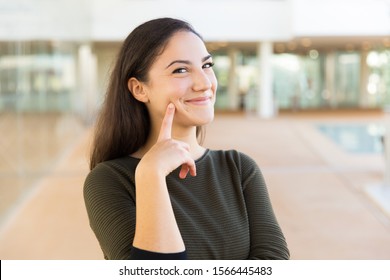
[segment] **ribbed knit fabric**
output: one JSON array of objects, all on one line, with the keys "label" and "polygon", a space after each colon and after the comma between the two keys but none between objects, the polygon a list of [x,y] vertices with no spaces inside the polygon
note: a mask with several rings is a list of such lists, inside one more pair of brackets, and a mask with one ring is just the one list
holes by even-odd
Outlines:
[{"label": "ribbed knit fabric", "polygon": [[[224,151],[217,151],[207,150],[203,156],[196,161],[197,176],[184,179],[179,178],[180,167],[167,176],[166,180],[173,208],[178,226],[185,244],[188,259],[289,259],[289,253],[285,239],[275,217],[263,177],[256,163],[250,157],[234,150]],[[98,164],[87,176],[84,187],[84,197],[91,227],[99,242],[106,259],[130,259],[135,227],[135,189],[134,176],[136,167],[140,160],[132,157],[124,157]]]}]

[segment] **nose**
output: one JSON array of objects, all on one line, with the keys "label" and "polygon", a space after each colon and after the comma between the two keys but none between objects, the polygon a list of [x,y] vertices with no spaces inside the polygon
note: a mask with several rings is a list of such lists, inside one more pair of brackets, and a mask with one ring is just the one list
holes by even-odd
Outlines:
[{"label": "nose", "polygon": [[199,92],[203,92],[209,90],[212,86],[212,78],[209,73],[205,73],[202,68],[202,70],[198,71],[195,73],[194,74],[193,81],[193,85],[192,87],[194,91]]}]

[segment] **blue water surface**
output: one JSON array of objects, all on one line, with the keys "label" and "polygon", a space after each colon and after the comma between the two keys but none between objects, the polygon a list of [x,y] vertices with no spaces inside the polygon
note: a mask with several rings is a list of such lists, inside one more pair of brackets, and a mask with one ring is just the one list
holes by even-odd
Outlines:
[{"label": "blue water surface", "polygon": [[337,144],[341,146],[344,150],[350,153],[369,153],[367,154],[376,153],[383,153],[383,147],[382,138],[384,134],[384,129],[382,125],[376,124],[320,124],[316,126],[319,130]]}]

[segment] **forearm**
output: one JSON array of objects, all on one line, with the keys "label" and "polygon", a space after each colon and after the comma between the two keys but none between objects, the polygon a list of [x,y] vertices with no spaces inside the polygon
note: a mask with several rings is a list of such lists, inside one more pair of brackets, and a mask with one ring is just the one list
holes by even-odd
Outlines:
[{"label": "forearm", "polygon": [[155,173],[138,170],[136,173],[136,227],[133,246],[141,249],[155,252],[166,253],[183,252],[185,248],[174,214],[166,184],[165,177]]}]

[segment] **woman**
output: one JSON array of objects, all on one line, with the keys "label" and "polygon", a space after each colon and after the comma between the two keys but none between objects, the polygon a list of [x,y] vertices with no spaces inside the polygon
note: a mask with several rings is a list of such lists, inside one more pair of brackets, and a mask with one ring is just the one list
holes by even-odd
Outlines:
[{"label": "woman", "polygon": [[263,178],[255,162],[247,156],[236,151],[212,151],[201,146],[201,127],[213,120],[217,81],[212,68],[212,56],[208,53],[200,35],[187,23],[176,19],[162,18],[149,21],[136,28],[125,40],[113,70],[105,101],[97,123],[90,166],[91,170],[84,184],[84,196],[91,227],[96,235],[106,259],[289,259],[289,254],[284,237],[275,218]]}]

